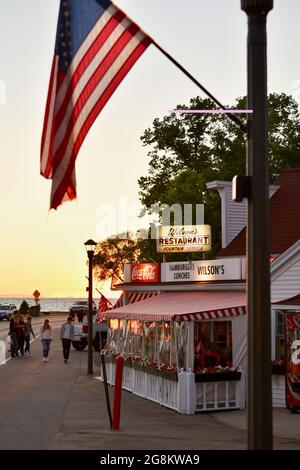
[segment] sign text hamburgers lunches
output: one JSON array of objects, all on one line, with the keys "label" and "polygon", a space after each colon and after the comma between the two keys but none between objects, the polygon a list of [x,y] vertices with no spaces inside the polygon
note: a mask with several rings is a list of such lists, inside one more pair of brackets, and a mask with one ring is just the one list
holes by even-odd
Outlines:
[{"label": "sign text hamburgers lunches", "polygon": [[161,281],[164,282],[201,281],[213,281],[236,280],[242,280],[242,262],[240,258],[231,259],[225,259],[201,261],[192,261],[163,263],[161,267]]},{"label": "sign text hamburgers lunches", "polygon": [[196,225],[190,226],[184,225],[186,226],[161,226],[158,228],[157,245],[157,253],[173,253],[196,252],[206,252],[211,250],[211,227],[208,225]]}]

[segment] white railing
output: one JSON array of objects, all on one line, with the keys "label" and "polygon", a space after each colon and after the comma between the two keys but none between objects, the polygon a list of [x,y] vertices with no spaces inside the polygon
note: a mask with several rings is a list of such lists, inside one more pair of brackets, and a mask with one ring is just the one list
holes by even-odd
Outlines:
[{"label": "white railing", "polygon": [[133,381],[133,376],[132,378],[133,372],[133,371],[131,367],[128,367],[124,366],[123,370],[123,374],[122,385],[123,389],[127,390],[128,391],[132,391]]},{"label": "white railing", "polygon": [[176,381],[169,380],[160,377],[159,379],[160,383],[160,404],[172,409],[178,410],[178,382]]},{"label": "white railing", "polygon": [[146,389],[145,398],[155,402],[160,403],[160,389],[159,376],[156,374],[147,373],[146,376]]},{"label": "white railing", "polygon": [[233,409],[242,409],[245,407],[244,384],[243,376],[240,380],[230,381],[204,382],[196,383],[196,411],[220,410]]},{"label": "white railing", "polygon": [[132,393],[134,393],[134,394],[142,397],[146,397],[146,382],[145,377],[146,379],[146,374],[145,372],[141,370],[137,370],[133,368],[132,371]]},{"label": "white railing", "polygon": [[[115,362],[105,360],[106,373],[107,377],[107,381],[110,385],[114,385],[115,383]],[[101,368],[100,374],[100,378],[103,382],[103,375],[102,366]]]},{"label": "white railing", "polygon": [[[244,374],[242,371],[240,380],[209,382],[201,382],[195,383],[195,377],[192,372],[180,371],[178,374],[178,381],[170,380],[155,373],[148,373],[145,371],[124,365],[123,370],[123,388],[137,395],[160,404],[184,414],[192,414],[196,412],[232,409],[243,409],[245,406],[245,393]],[[110,385],[114,385],[115,381],[115,362],[106,362],[107,380]]]}]

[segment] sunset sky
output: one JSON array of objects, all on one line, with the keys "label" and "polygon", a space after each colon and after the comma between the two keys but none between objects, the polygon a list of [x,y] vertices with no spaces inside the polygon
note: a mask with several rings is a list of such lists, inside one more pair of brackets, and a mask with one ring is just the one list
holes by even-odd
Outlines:
[{"label": "sunset sky", "polygon": [[[77,201],[65,204],[56,211],[48,212],[51,183],[39,175],[39,152],[46,97],[53,54],[59,4],[59,0],[12,0],[1,2],[0,27],[0,192],[1,209],[0,252],[0,296],[23,295],[30,296],[36,288],[45,297],[85,296],[86,282],[86,255],[83,243],[89,238],[99,240],[107,234],[106,228],[100,225],[105,203],[118,212],[118,200],[125,201],[133,214],[137,212],[134,206],[138,201],[137,179],[147,171],[147,149],[143,148],[139,139],[145,128],[149,127],[155,117],[162,117],[178,104],[187,104],[191,98],[199,94],[199,90],[152,45],[144,53],[109,101],[93,126],[79,154],[77,161]],[[246,93],[246,16],[240,9],[240,0],[117,0],[117,4],[225,104],[233,104],[235,98]],[[269,41],[269,92],[285,92],[293,95],[300,101],[300,34],[299,30],[300,0],[277,0],[268,20]]]}]

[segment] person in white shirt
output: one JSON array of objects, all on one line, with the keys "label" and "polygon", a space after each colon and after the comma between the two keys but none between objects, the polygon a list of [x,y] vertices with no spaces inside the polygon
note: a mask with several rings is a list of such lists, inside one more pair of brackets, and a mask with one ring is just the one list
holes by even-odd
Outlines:
[{"label": "person in white shirt", "polygon": [[48,362],[48,358],[50,346],[52,338],[52,329],[50,325],[50,323],[48,319],[46,319],[40,331],[40,333],[43,349],[43,362]]},{"label": "person in white shirt", "polygon": [[62,343],[64,362],[67,363],[69,358],[71,344],[72,340],[74,337],[74,326],[72,323],[73,319],[70,315],[67,319],[67,321],[62,326],[60,332],[60,336]]}]

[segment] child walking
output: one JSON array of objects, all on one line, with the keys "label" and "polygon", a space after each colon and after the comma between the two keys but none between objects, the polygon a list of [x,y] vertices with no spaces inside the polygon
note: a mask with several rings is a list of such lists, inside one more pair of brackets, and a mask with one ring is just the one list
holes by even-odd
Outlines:
[{"label": "child walking", "polygon": [[32,317],[28,315],[27,320],[25,323],[25,356],[30,356],[30,339],[31,333],[34,337],[34,338],[36,337],[33,330],[31,320],[32,322]]},{"label": "child walking", "polygon": [[43,348],[43,362],[48,362],[48,358],[50,346],[52,338],[52,329],[51,327],[48,319],[46,319],[43,326],[40,331],[42,344]]}]

